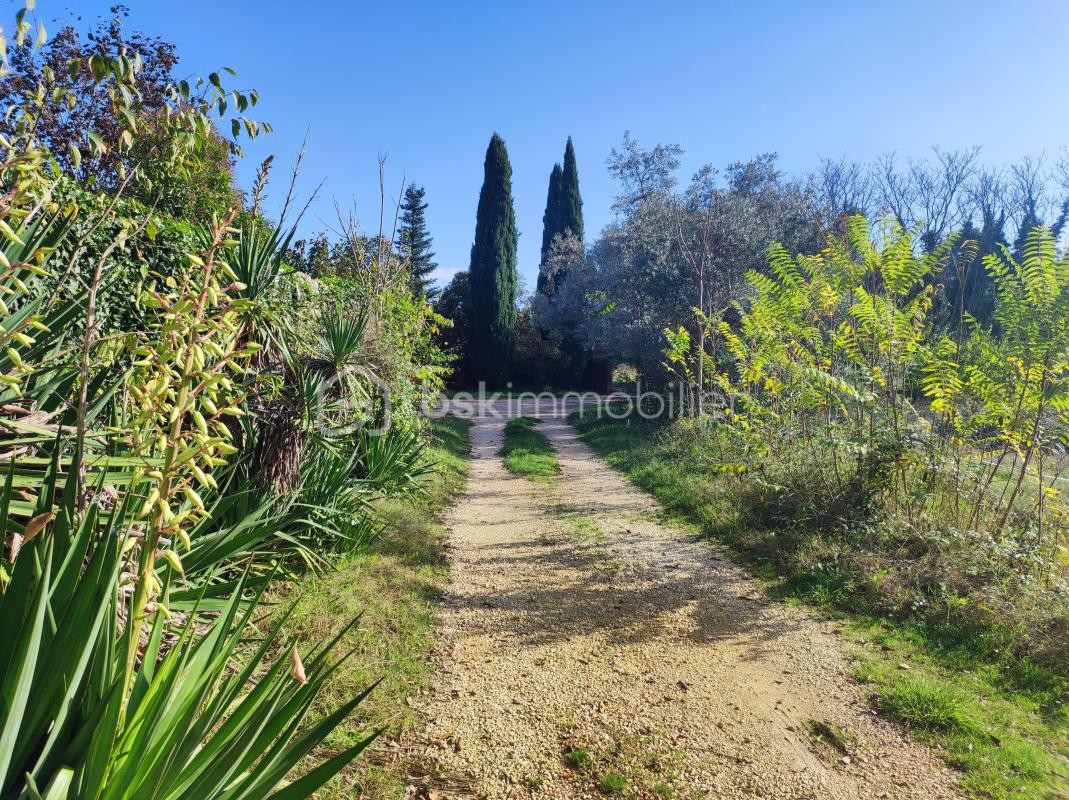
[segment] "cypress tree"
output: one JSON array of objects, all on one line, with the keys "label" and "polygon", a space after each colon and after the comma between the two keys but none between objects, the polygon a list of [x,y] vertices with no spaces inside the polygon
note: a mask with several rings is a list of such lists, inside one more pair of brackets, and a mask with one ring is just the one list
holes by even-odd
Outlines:
[{"label": "cypress tree", "polygon": [[554,237],[560,230],[561,207],[563,172],[561,165],[557,162],[551,171],[548,187],[546,207],[543,217],[543,230],[540,267],[537,285],[538,292],[544,292],[547,280],[544,269],[550,246]]},{"label": "cypress tree", "polygon": [[[540,269],[537,288],[539,292],[546,293],[548,284],[545,267],[550,246],[553,240],[558,234],[563,236],[570,233],[582,242],[584,234],[582,207],[576,158],[572,139],[568,136],[564,156],[563,167],[559,164],[555,164],[550,176],[546,208],[543,220],[543,233]],[[559,275],[554,281],[554,288],[559,280]]]},{"label": "cypress tree", "polygon": [[563,164],[563,171],[561,189],[560,214],[558,230],[563,234],[569,231],[582,242],[584,235],[584,226],[582,210],[582,202],[579,187],[579,181],[576,158],[572,140],[570,135],[567,140]]},{"label": "cypress tree", "polygon": [[412,292],[418,295],[431,296],[431,275],[437,267],[432,250],[432,238],[427,229],[425,214],[428,204],[424,199],[425,189],[412,183],[406,188],[401,210],[401,221],[396,244],[399,256],[408,262]]},{"label": "cypress tree", "polygon": [[512,172],[505,144],[499,135],[494,132],[487,150],[484,166],[484,179],[478,205],[475,238],[472,248],[469,275],[471,291],[471,360],[475,379],[498,385],[507,379],[513,351],[516,321],[517,267],[517,233],[512,196],[511,176]]}]

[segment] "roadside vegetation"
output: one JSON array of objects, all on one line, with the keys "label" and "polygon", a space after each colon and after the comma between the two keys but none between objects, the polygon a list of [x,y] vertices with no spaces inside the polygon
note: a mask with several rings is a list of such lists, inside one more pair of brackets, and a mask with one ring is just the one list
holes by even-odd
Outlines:
[{"label": "roadside vegetation", "polygon": [[608,164],[621,183],[617,220],[590,247],[568,235],[555,236],[542,266],[551,277],[531,303],[537,328],[567,336],[573,352],[628,365],[648,393],[642,409],[657,420],[575,418],[587,441],[680,517],[727,546],[779,595],[842,615],[859,646],[858,675],[872,690],[874,708],[914,730],[964,773],[965,788],[979,797],[1041,797],[1066,793],[1069,750],[1069,510],[1064,493],[1069,420],[1069,260],[1059,242],[1069,216],[1069,184],[1034,159],[1000,170],[982,166],[979,151],[944,152],[904,167],[890,157],[865,165],[826,162],[807,180],[793,180],[776,171],[774,155],[697,173],[686,188],[676,189],[680,149],[667,144],[645,149],[627,136]]},{"label": "roadside vegetation", "polygon": [[[351,226],[328,248],[294,242],[298,214],[292,180],[278,221],[262,213],[273,160],[266,160],[247,196],[234,186],[232,168],[244,140],[270,130],[251,117],[259,95],[227,88],[230,69],[197,80],[173,78],[174,47],[163,40],[124,31],[122,13],[88,33],[65,27],[52,38],[27,6],[0,35],[0,460],[0,516],[5,527],[0,565],[0,618],[5,638],[0,679],[0,798],[302,798],[311,796],[395,724],[397,697],[420,678],[430,623],[429,600],[440,569],[433,512],[461,478],[461,427],[443,423],[433,446],[417,404],[420,390],[440,388],[449,360],[431,341],[437,324],[413,257],[427,255],[411,227],[367,236]],[[342,574],[363,584],[341,602],[328,630],[298,598],[340,588]],[[383,700],[366,700],[383,676]]]},{"label": "roadside vegetation", "polygon": [[541,421],[536,418],[525,416],[511,419],[506,423],[504,432],[505,436],[503,445],[499,453],[503,458],[506,469],[513,473],[538,482],[547,482],[559,476],[560,469],[556,454],[547,437],[535,428]]},{"label": "roadside vegetation", "polygon": [[[360,715],[346,720],[323,742],[322,753],[331,756],[380,727],[385,730],[380,743],[315,795],[320,798],[348,798],[358,791],[363,798],[391,798],[403,795],[411,764],[390,745],[419,724],[420,718],[408,701],[425,687],[433,665],[429,654],[434,641],[439,595],[448,578],[445,550],[446,533],[439,516],[465,488],[469,459],[468,421],[447,417],[432,421],[426,460],[435,468],[424,477],[415,496],[380,500],[376,509],[383,527],[366,551],[341,559],[331,571],[302,582],[279,582],[267,598],[283,609],[294,603],[286,630],[301,642],[324,641],[340,634],[339,648],[355,651],[350,666],[324,687],[321,708],[329,709],[364,687],[381,680],[365,702]],[[358,617],[358,624],[349,628],[346,621]]]},{"label": "roadside vegetation", "polygon": [[570,418],[588,444],[642,488],[654,495],[673,517],[728,548],[733,557],[763,580],[775,597],[812,606],[843,620],[846,637],[853,645],[857,677],[871,690],[874,706],[932,744],[950,764],[963,770],[965,786],[978,797],[1048,798],[1067,786],[1065,759],[1069,751],[1069,715],[1066,704],[1069,681],[1062,672],[1016,649],[1014,632],[994,622],[985,626],[965,625],[927,595],[897,595],[893,611],[874,591],[873,575],[886,579],[880,554],[862,549],[862,543],[837,543],[837,557],[828,555],[828,534],[808,526],[788,525],[762,517],[760,494],[737,477],[721,472],[709,458],[707,439],[688,422],[644,422],[636,418],[620,420],[588,414]]}]

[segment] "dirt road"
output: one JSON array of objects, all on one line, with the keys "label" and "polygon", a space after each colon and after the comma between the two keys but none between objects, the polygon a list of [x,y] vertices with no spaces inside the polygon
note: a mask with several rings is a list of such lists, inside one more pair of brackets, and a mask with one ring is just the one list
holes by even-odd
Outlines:
[{"label": "dirt road", "polygon": [[862,689],[853,682],[833,625],[764,598],[751,580],[708,545],[658,520],[657,505],[598,459],[561,417],[548,417],[540,427],[558,452],[563,475],[549,486],[507,474],[498,455],[505,420],[482,417],[473,426],[473,460],[468,493],[448,517],[453,581],[446,598],[438,652],[440,664],[432,692],[421,699],[428,725],[410,745],[425,769],[413,779],[413,794],[436,797],[537,798],[621,797],[796,798],[954,798],[955,777],[925,750],[871,712]]}]

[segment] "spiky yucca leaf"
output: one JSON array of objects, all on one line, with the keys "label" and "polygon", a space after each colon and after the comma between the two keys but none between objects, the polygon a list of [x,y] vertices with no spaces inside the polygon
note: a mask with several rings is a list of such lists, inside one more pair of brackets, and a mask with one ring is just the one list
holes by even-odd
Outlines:
[{"label": "spiky yucca leaf", "polygon": [[[345,659],[333,657],[331,642],[305,659],[306,682],[298,682],[289,675],[290,650],[277,654],[284,615],[251,652],[245,648],[257,599],[246,594],[246,582],[240,579],[215,615],[193,608],[180,629],[170,624],[162,607],[155,612],[137,664],[127,667],[124,642],[130,627],[115,637],[124,595],[115,591],[116,579],[124,564],[123,543],[138,532],[134,512],[138,499],[133,492],[109,513],[94,507],[80,517],[76,513],[74,480],[67,480],[54,522],[27,543],[14,565],[11,583],[0,599],[0,621],[18,645],[0,659],[0,798],[11,800],[28,796],[106,800],[178,800],[185,797],[249,799],[295,796],[292,787],[280,787],[287,773],[365,698],[367,690],[310,727],[302,724],[324,684]],[[371,742],[372,734],[299,781],[302,792],[313,792]],[[9,481],[0,502],[6,508],[12,489]]]}]

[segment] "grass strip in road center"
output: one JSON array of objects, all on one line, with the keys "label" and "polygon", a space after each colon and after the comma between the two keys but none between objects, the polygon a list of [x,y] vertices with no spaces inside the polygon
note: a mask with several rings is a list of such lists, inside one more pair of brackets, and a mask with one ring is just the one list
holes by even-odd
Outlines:
[{"label": "grass strip in road center", "polygon": [[547,437],[534,428],[542,421],[526,415],[509,420],[506,424],[504,443],[499,453],[504,459],[505,466],[508,471],[538,482],[549,482],[560,474],[560,469],[556,454]]}]

